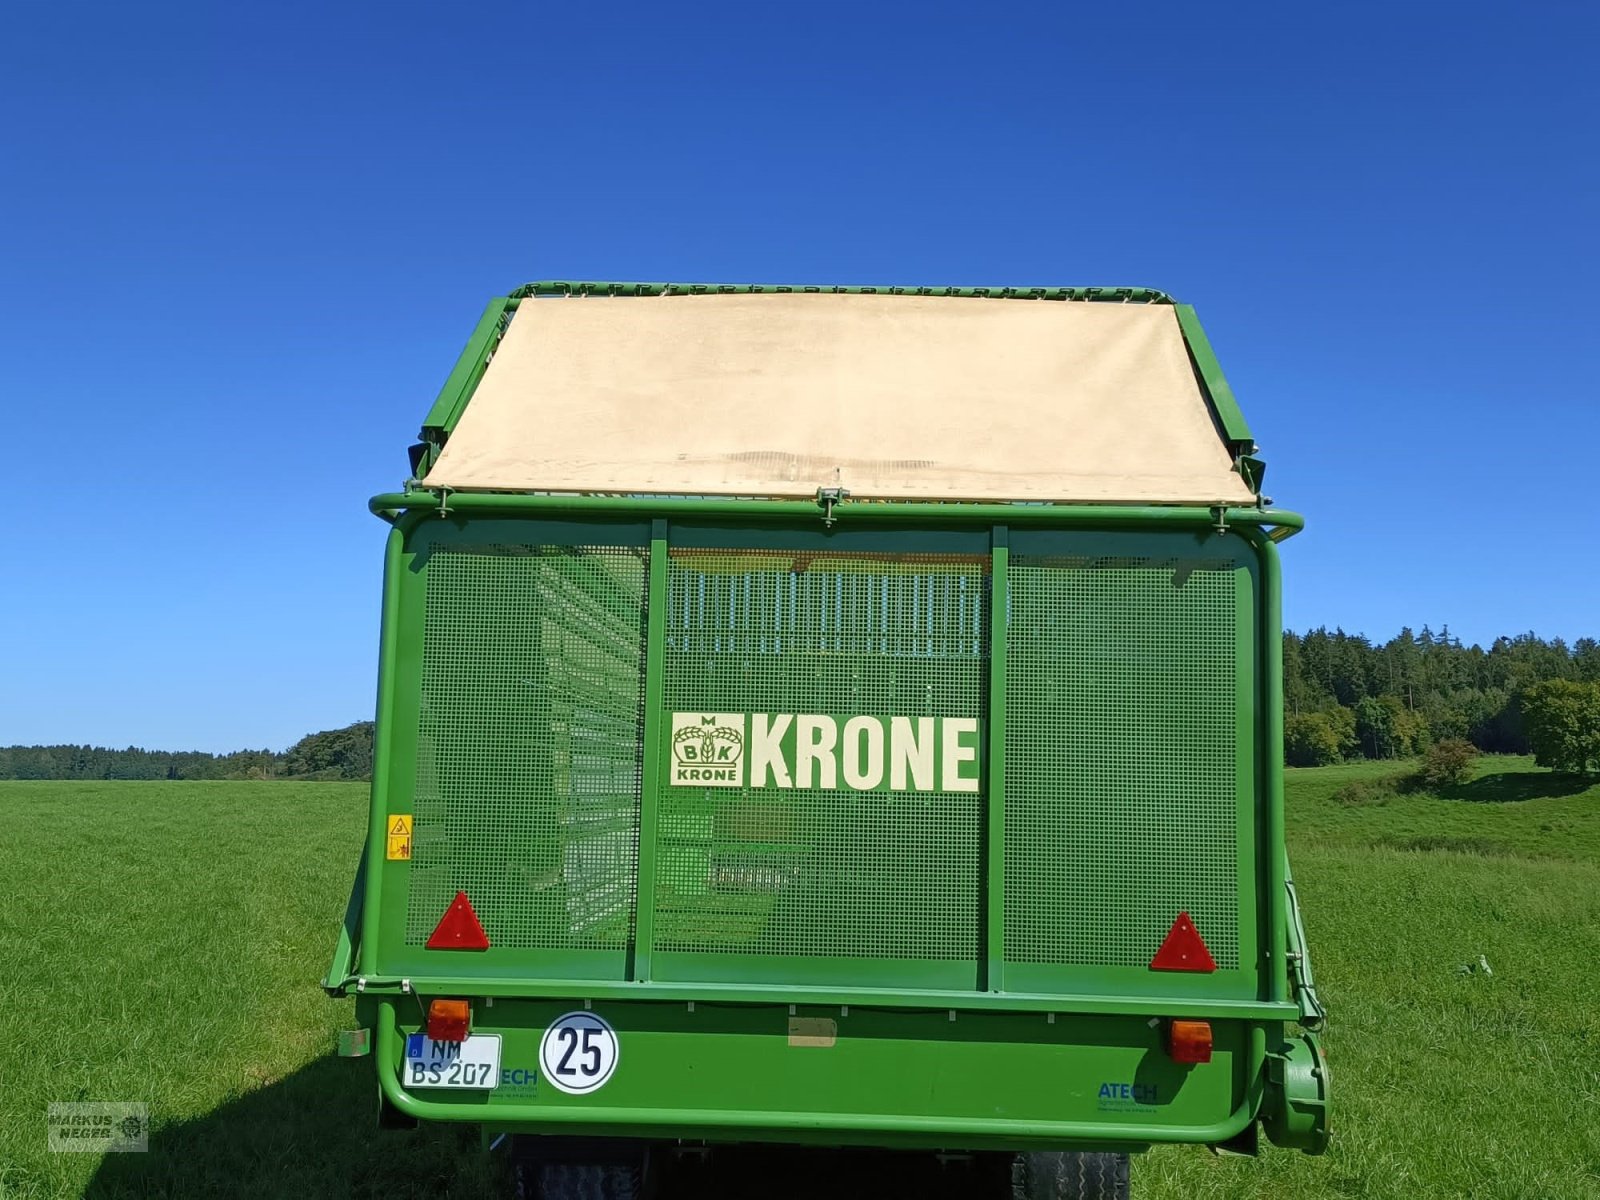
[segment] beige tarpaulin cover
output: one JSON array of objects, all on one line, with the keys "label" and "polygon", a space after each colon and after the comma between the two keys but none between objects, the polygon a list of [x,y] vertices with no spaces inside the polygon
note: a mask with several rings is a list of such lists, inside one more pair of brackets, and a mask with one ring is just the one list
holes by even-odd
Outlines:
[{"label": "beige tarpaulin cover", "polygon": [[1254,498],[1235,470],[1195,378],[1173,309],[1169,305],[837,294],[777,294],[524,300],[425,484],[460,489],[814,498],[819,487],[844,487],[854,499],[1251,503]]}]

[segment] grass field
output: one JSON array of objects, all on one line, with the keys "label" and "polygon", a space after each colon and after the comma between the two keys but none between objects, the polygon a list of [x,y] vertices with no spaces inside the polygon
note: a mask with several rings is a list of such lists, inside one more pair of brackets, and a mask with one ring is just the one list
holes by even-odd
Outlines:
[{"label": "grass field", "polygon": [[[1522,1199],[1600,1196],[1600,1013],[1590,967],[1600,960],[1600,787],[1583,788],[1534,770],[1529,759],[1482,759],[1479,778],[1445,798],[1411,794],[1352,804],[1340,794],[1395,772],[1394,764],[1360,764],[1288,772],[1290,851],[1321,995],[1331,1012],[1325,1043],[1332,1073],[1334,1142],[1321,1159],[1275,1150],[1252,1162],[1169,1148],[1146,1155],[1135,1165],[1135,1193],[1151,1197],[1498,1197]],[[1460,973],[1482,955],[1494,974]]]},{"label": "grass field", "polygon": [[[0,784],[0,965],[0,1007],[9,1031],[0,1063],[0,1196],[483,1196],[497,1193],[497,1167],[480,1156],[475,1136],[437,1128],[402,1134],[374,1129],[370,1067],[329,1057],[334,1031],[350,1019],[350,1002],[329,1003],[314,983],[324,969],[364,828],[364,785],[267,783]],[[1600,957],[1600,786],[1583,790],[1512,758],[1482,761],[1479,778],[1444,797],[1390,794],[1367,785],[1397,768],[1370,764],[1290,772],[1289,836],[1322,994],[1329,1007],[1335,1142],[1323,1159],[1270,1148],[1259,1160],[1218,1159],[1195,1147],[1155,1151],[1135,1163],[1137,1197],[1600,1197],[1600,1008],[1592,976]],[[155,1122],[148,1155],[49,1154],[45,1150],[45,1105],[72,1099],[144,1100]],[[1483,955],[1494,974],[1460,972]]]}]

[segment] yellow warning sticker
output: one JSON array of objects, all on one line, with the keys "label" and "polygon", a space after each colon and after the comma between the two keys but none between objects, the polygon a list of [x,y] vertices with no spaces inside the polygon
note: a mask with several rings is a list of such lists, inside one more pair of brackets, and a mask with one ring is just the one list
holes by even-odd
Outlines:
[{"label": "yellow warning sticker", "polygon": [[407,860],[411,859],[412,841],[412,816],[396,814],[388,817],[387,834],[387,860]]}]

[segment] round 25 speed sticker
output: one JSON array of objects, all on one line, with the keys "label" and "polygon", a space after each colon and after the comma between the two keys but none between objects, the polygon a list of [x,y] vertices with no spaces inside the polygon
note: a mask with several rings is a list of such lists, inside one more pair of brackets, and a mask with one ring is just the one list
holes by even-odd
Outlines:
[{"label": "round 25 speed sticker", "polygon": [[579,1095],[591,1093],[605,1084],[614,1072],[619,1058],[618,1040],[615,1031],[604,1019],[589,1011],[574,1011],[560,1016],[545,1031],[540,1046],[541,1074],[550,1085],[563,1092]]}]

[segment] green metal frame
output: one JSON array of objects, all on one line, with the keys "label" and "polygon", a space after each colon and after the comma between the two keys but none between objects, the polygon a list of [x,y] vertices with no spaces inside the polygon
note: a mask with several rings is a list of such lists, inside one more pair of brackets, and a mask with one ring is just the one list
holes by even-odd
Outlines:
[{"label": "green metal frame", "polygon": [[[401,621],[400,590],[411,572],[405,561],[407,533],[442,516],[451,529],[466,517],[568,519],[568,536],[583,542],[607,538],[603,530],[621,530],[624,541],[643,540],[640,531],[650,529],[651,589],[658,597],[665,582],[667,513],[681,523],[725,522],[732,516],[769,534],[778,528],[820,532],[819,508],[802,501],[699,501],[641,498],[564,498],[515,494],[452,494],[446,508],[435,494],[417,491],[374,497],[371,507],[398,524],[390,535],[386,580],[374,799],[403,790],[390,776],[399,763],[394,738],[401,646],[416,644],[422,631]],[[1261,747],[1283,744],[1278,683],[1282,650],[1273,634],[1279,622],[1280,582],[1273,534],[1293,533],[1305,524],[1299,515],[1272,509],[1227,509],[1034,506],[980,506],[976,504],[845,504],[834,508],[835,530],[935,531],[970,525],[981,525],[994,543],[994,587],[1005,583],[1006,529],[1051,526],[1065,530],[1185,530],[1209,536],[1237,528],[1256,550],[1261,563],[1262,665]],[[368,850],[362,927],[349,946],[350,968],[330,971],[330,986],[347,986],[361,975],[373,990],[398,987],[400,975],[378,973],[379,917],[382,907],[382,852],[381,821],[374,819]],[[1003,957],[997,925],[1003,914],[1002,876],[987,879],[987,992],[1012,1004],[1061,1012],[1062,996],[1003,990]],[[1267,754],[1262,763],[1262,846],[1282,846],[1282,772],[1279,755]],[[1288,977],[1280,961],[1265,1008],[1254,1008],[1262,1017],[1291,1015]],[[991,782],[987,831],[991,853],[1003,839],[1003,781]],[[1285,897],[1281,854],[1268,854],[1262,865],[1268,898]],[[1270,923],[1261,941],[1268,947],[1287,946],[1282,901],[1267,905]],[[651,980],[650,940],[641,935],[629,977],[640,983]],[[931,989],[923,999],[930,1006],[944,1006],[953,997],[977,998],[962,989]],[[995,620],[990,664],[1005,661],[1005,622]],[[650,891],[643,884],[638,934],[650,934]],[[662,631],[655,625],[650,631],[651,661],[658,660]],[[882,1002],[883,990],[863,988],[857,1002]],[[655,739],[645,733],[653,778]],[[1003,738],[1003,722],[993,722],[989,738]],[[1224,1003],[1216,1011],[1246,1012],[1235,1003]],[[991,745],[990,770],[1003,761]],[[493,979],[482,979],[484,994],[493,994]],[[651,871],[647,850],[639,874]],[[1097,1002],[1084,1011],[1109,1011]],[[662,613],[659,598],[650,611]]]},{"label": "green metal frame", "polygon": [[507,327],[518,301],[510,297],[496,297],[489,302],[423,423],[420,434],[423,448],[413,473],[419,478],[425,475],[465,409]]},{"label": "green metal frame", "polygon": [[[1004,792],[1002,744],[1004,722],[991,720],[986,838],[989,866],[985,886],[985,968],[980,988],[929,987],[911,992],[884,987],[768,986],[758,981],[691,984],[656,978],[652,967],[651,806],[643,806],[636,948],[626,981],[578,976],[532,980],[519,972],[451,970],[449,986],[481,995],[575,994],[622,997],[644,990],[664,998],[708,998],[720,992],[753,1000],[785,998],[849,1004],[894,1002],[923,1007],[971,1006],[1021,1011],[1168,1012],[1181,993],[1194,1014],[1292,1020],[1298,1015],[1287,973],[1287,921],[1282,846],[1280,650],[1276,637],[1280,583],[1272,531],[1300,528],[1299,515],[1274,510],[1124,509],[1086,507],[846,504],[837,508],[832,541],[856,530],[929,532],[930,518],[953,530],[984,523],[992,545],[991,587],[1004,589],[1010,527],[992,523],[1000,513],[1025,528],[1183,530],[1210,537],[1235,527],[1260,557],[1261,700],[1258,732],[1263,894],[1262,942],[1271,966],[1266,994],[1249,999],[1188,987],[1178,994],[1139,987],[1137,995],[1106,992],[1076,996],[1007,985],[1003,948]],[[543,534],[580,541],[620,538],[650,545],[651,614],[663,612],[668,519],[651,513],[674,512],[687,529],[737,514],[765,537],[782,528],[820,537],[819,509],[805,502],[705,501],[511,495],[453,495],[443,521],[434,494],[417,492],[374,498],[373,507],[395,518],[386,577],[378,757],[374,785],[375,812],[367,852],[365,898],[359,935],[342,941],[327,983],[336,992],[361,980],[363,991],[398,991],[407,977],[420,987],[418,970],[380,972],[380,945],[397,940],[381,933],[380,916],[402,897],[384,892],[385,877],[394,889],[405,873],[383,870],[382,817],[407,809],[387,807],[389,798],[409,794],[405,781],[390,774],[408,769],[409,757],[393,741],[395,728],[407,724],[394,707],[414,687],[404,649],[420,643],[420,627],[401,613],[401,588],[416,574],[408,559],[408,536],[424,526],[457,531],[467,516],[562,523],[563,532]],[[1005,622],[1002,617],[991,625],[991,678],[1000,673],[1000,694],[989,702],[1004,705]],[[650,621],[650,653],[658,656],[663,632],[659,619]],[[646,703],[647,718],[661,707],[656,693]],[[646,755],[654,756],[658,739],[647,734]],[[645,778],[655,778],[653,756]]]},{"label": "green metal frame", "polygon": [[1298,1023],[1310,1031],[1319,1031],[1325,1022],[1325,1011],[1317,994],[1297,894],[1285,855],[1284,874],[1288,906],[1287,940],[1288,970],[1299,1010]]},{"label": "green metal frame", "polygon": [[[658,844],[658,806],[641,802],[637,865],[635,943],[630,978],[639,984],[651,981],[655,935],[656,863]],[[661,662],[665,640],[665,605],[659,601],[667,586],[668,550],[667,521],[658,518],[651,523],[648,566],[646,660],[652,665]],[[664,678],[658,668],[647,670],[643,731],[644,749],[642,776],[646,795],[660,774]]]},{"label": "green metal frame", "polygon": [[1283,729],[1282,595],[1281,568],[1275,542],[1269,537],[1247,534],[1259,553],[1262,569],[1262,702],[1257,712],[1261,728],[1260,747],[1266,758],[1261,765],[1261,778],[1264,795],[1262,845],[1268,904],[1265,949],[1269,957],[1270,998],[1280,1001],[1289,1000],[1286,872]]},{"label": "green metal frame", "polygon": [[[426,1098],[399,1086],[400,1027],[410,1024],[406,1001],[372,998],[368,1005],[377,1031],[374,1058],[382,1094],[400,1112],[422,1120],[479,1121],[506,1131],[676,1139],[870,1145],[910,1148],[1018,1149],[1060,1147],[1136,1151],[1157,1143],[1223,1143],[1238,1135],[1255,1120],[1266,1086],[1268,1025],[1238,1024],[1219,1030],[1217,1071],[1207,1081],[1212,1099],[1235,1096],[1210,1122],[1151,1121],[1138,1111],[1108,1112],[1086,1119],[860,1110],[860,1093],[874,1084],[877,1064],[900,1060],[899,1046],[907,1037],[938,1042],[950,1057],[941,1067],[951,1080],[969,1081],[985,1095],[975,1103],[960,1090],[946,1104],[993,1111],[992,1094],[1006,1092],[1011,1112],[1061,1111],[1072,1081],[1052,1072],[1026,1072],[1026,1060],[1062,1047],[1091,1054],[1085,1068],[1092,1077],[1116,1069],[1116,1049],[1106,1047],[1104,1063],[1097,1060],[1095,1041],[1112,1028],[1097,1018],[1064,1018],[1053,1027],[1039,1018],[965,1012],[952,1023],[941,1013],[917,1016],[832,1010],[842,1028],[857,1028],[848,1045],[860,1057],[825,1072],[837,1076],[837,1091],[818,1087],[814,1071],[790,1072],[782,1098],[801,1104],[822,1097],[829,1108],[763,1108],[746,1103],[699,1107],[641,1102],[639,1095],[587,1099],[583,1104],[547,1103],[534,1099],[490,1104],[482,1093],[435,1093]],[[719,1009],[715,1021],[682,1006],[613,1005],[605,1011],[634,1049],[636,1075],[663,1080],[670,1095],[686,1068],[716,1078],[768,1078],[795,1054],[836,1052],[786,1050],[757,1035],[785,1010],[750,1005]],[[1151,1077],[1175,1092],[1200,1085],[1203,1077],[1168,1061],[1151,1067]],[[508,1017],[499,1029],[537,1029],[560,1008],[538,1004]],[[979,1061],[1004,1053],[1006,1066],[1022,1068],[986,1082]],[[1142,1021],[1117,1030],[1117,1040],[1127,1037]],[[906,1092],[891,1079],[884,1090]]]},{"label": "green metal frame", "polygon": [[[1100,505],[889,502],[845,501],[830,505],[828,518],[841,524],[986,526],[1052,525],[1083,529],[1119,528],[1213,530],[1248,527],[1263,529],[1272,541],[1281,542],[1304,528],[1304,516],[1284,509],[1225,506],[1106,506]],[[731,498],[693,498],[460,492],[419,487],[405,492],[377,494],[369,502],[370,512],[392,522],[405,512],[421,516],[485,516],[493,514],[619,516],[680,519],[695,518],[736,518],[763,524],[820,521],[824,511],[820,503],[796,500],[751,500]]]},{"label": "green metal frame", "polygon": [[1252,453],[1255,448],[1254,438],[1193,307],[1186,304],[1176,303],[1175,313],[1189,350],[1193,364],[1204,385],[1226,442],[1234,453]]},{"label": "green metal frame", "polygon": [[888,295],[982,299],[1156,304],[1172,306],[1193,365],[1238,471],[1258,495],[1265,465],[1253,456],[1256,448],[1251,432],[1193,307],[1153,288],[1120,286],[1056,287],[968,287],[950,286],[733,284],[546,280],[529,283],[489,303],[423,423],[421,456],[414,475],[424,476],[457,423],[518,306],[523,300],[562,297],[675,297],[709,295],[814,294]]},{"label": "green metal frame", "polygon": [[[387,551],[371,825],[362,863],[325,985],[330,994],[358,993],[362,1023],[375,1027],[380,1085],[391,1104],[412,1116],[571,1132],[941,1146],[1075,1145],[1135,1149],[1156,1141],[1226,1141],[1244,1130],[1268,1104],[1323,1103],[1276,1081],[1301,1069],[1316,1047],[1283,1042],[1286,1023],[1321,1024],[1283,848],[1280,543],[1304,527],[1297,513],[1261,506],[922,503],[452,492],[411,482],[405,491],[373,497],[370,510],[392,524]],[[671,963],[689,957],[655,950],[656,784],[661,771],[665,608],[669,547],[699,545],[967,545],[975,538],[988,549],[991,604],[979,960],[971,980],[952,987],[941,974],[844,975],[823,964],[783,978],[672,979]],[[1252,928],[1252,960],[1216,977],[1075,969],[1083,989],[1040,986],[1039,970],[1008,963],[1005,946],[1007,605],[1009,560],[1017,547],[1083,532],[1173,533],[1242,539],[1253,557],[1254,697],[1252,749],[1256,804],[1247,845],[1254,861],[1240,915]],[[387,869],[383,832],[388,815],[409,811],[415,752],[405,731],[414,722],[420,628],[418,545],[493,530],[497,540],[527,540],[536,528],[540,543],[637,545],[647,554],[645,729],[633,939],[619,971],[610,952],[492,950],[481,956],[402,951],[407,872]],[[451,1094],[423,1100],[398,1084],[399,1037],[421,1014],[415,999],[442,994],[501,1001],[478,1017],[520,1046],[549,1012],[599,1001],[645,1029],[682,1034],[652,1044],[666,1070],[679,1046],[707,1046],[680,1023],[700,1003],[712,1006],[732,1048],[722,1068],[737,1073],[739,1053],[766,1053],[767,1041],[739,1043],[739,1036],[806,1005],[820,1011],[893,1013],[911,1024],[949,1011],[951,1045],[977,1040],[993,1049],[1032,1041],[1041,1015],[1070,1027],[1047,1042],[1089,1064],[1117,1045],[1151,1043],[1158,1018],[1181,1015],[1214,1020],[1240,1104],[1225,1120],[1190,1126],[1147,1115],[1121,1123],[1109,1115],[1071,1121],[886,1112],[853,1113],[846,1097],[811,1096],[824,1110],[751,1111],[748,1105],[690,1112],[652,1096],[613,1108],[553,1106]],[[1145,288],[850,288],[545,281],[522,288],[489,304],[424,424],[420,477],[457,422],[521,299],[565,295],[650,296],[807,291],[1173,304],[1169,296]],[[1258,489],[1261,469],[1249,430],[1191,308],[1175,304],[1176,315],[1220,430],[1242,474]],[[1294,1133],[1308,1149],[1325,1143],[1325,1123],[1318,1134]],[[955,1034],[958,1011],[973,1023]],[[1232,977],[1256,980],[1246,994]]]},{"label": "green metal frame", "polygon": [[1006,867],[1005,768],[1006,702],[1009,575],[1009,526],[995,525],[991,531],[991,587],[988,698],[989,702],[985,845],[986,869],[985,877],[984,968],[979,986],[996,995],[1005,991],[1005,871]]},{"label": "green metal frame", "polygon": [[1165,293],[1145,287],[933,287],[925,286],[721,284],[666,282],[550,281],[533,282],[510,293],[510,300],[541,297],[574,296],[654,297],[723,294],[780,294],[784,293],[873,294],[988,299],[1057,300],[1171,304],[1173,299]]}]

